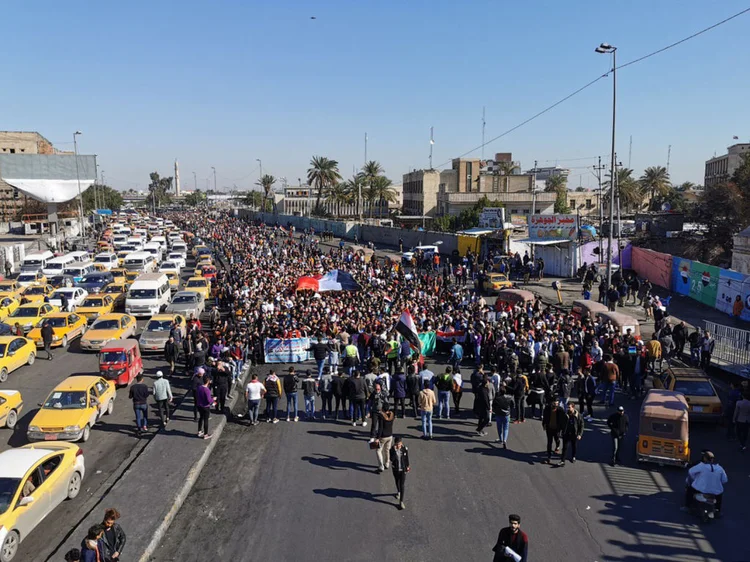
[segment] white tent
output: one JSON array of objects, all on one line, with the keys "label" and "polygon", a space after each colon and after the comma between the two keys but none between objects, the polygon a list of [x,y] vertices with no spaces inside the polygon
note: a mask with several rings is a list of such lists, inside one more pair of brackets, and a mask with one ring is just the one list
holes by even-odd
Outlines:
[{"label": "white tent", "polygon": [[79,177],[81,193],[96,181],[96,157],[92,155],[79,155],[76,169],[76,156],[72,154],[56,154],[52,155],[34,154],[0,154],[0,178],[24,194],[36,200],[46,203],[61,203],[69,201],[77,197],[79,193]]}]

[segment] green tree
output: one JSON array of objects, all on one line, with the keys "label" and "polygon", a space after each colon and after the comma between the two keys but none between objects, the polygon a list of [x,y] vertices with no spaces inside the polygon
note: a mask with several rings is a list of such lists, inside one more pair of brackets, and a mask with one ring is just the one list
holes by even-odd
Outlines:
[{"label": "green tree", "polygon": [[653,211],[657,196],[662,197],[666,196],[671,188],[671,184],[668,171],[665,166],[653,166],[645,169],[643,174],[639,180],[644,194],[649,193],[649,206]]},{"label": "green tree", "polygon": [[[255,184],[260,187],[266,199],[272,198],[272,194],[273,186],[277,179],[272,175],[264,174]],[[272,199],[271,203],[272,207],[275,207],[275,203]]]},{"label": "green tree", "polygon": [[563,176],[558,175],[552,176],[546,180],[545,185],[545,192],[557,192],[561,190],[567,190],[567,178]]},{"label": "green tree", "polygon": [[[628,168],[620,167],[617,171],[617,191],[619,195],[621,208],[628,212],[641,210],[643,205],[644,193],[641,183],[632,177],[633,170]],[[605,214],[609,208],[609,196],[611,191],[611,174],[607,174],[610,179],[606,180],[603,185],[605,191],[603,199]]]},{"label": "green tree", "polygon": [[567,199],[567,190],[559,188],[555,190],[556,192],[556,199],[554,205],[554,212],[560,214],[567,214],[571,212]]},{"label": "green tree", "polygon": [[313,156],[310,163],[310,167],[307,172],[307,179],[310,186],[317,190],[316,201],[314,209],[315,214],[321,214],[321,210],[320,201],[324,191],[329,187],[339,182],[342,178],[338,168],[338,162],[325,157],[317,156]]},{"label": "green tree", "polygon": [[350,187],[351,179],[344,182],[338,182],[326,188],[324,195],[326,199],[332,206],[333,215],[339,217],[342,215],[341,210],[342,206],[350,204],[352,200],[352,188]]},{"label": "green tree", "polygon": [[154,207],[158,208],[164,205],[168,205],[171,201],[171,195],[169,194],[172,184],[173,177],[167,177],[161,178],[157,172],[154,172],[149,175],[151,181],[148,187],[149,193],[145,200],[148,207]]},{"label": "green tree", "polygon": [[[122,208],[123,202],[123,197],[120,192],[106,185],[93,184],[82,193],[84,213],[88,214],[96,208],[95,202],[98,203],[98,208],[103,209],[109,209],[113,211],[118,211]],[[94,192],[96,189],[96,195]]]},{"label": "green tree", "polygon": [[686,181],[674,187],[675,190],[679,192],[691,191],[692,190],[700,189],[700,186],[698,186],[692,182],[688,181]]},{"label": "green tree", "polygon": [[272,212],[273,208],[270,202],[263,193],[255,190],[248,192],[243,201],[244,204],[252,208],[266,212]]},{"label": "green tree", "polygon": [[[363,187],[367,189],[367,194],[363,194],[362,200],[370,202],[370,217],[372,217],[372,206],[374,202],[372,198],[373,193],[372,190],[374,182],[383,175],[384,170],[378,161],[371,160],[371,161],[366,162],[362,170],[359,174],[363,181]],[[362,214],[358,201],[358,215]]]},{"label": "green tree", "polygon": [[196,207],[202,204],[206,201],[206,194],[199,189],[198,189],[192,193],[185,195],[184,200],[185,204],[192,207]]},{"label": "green tree", "polygon": [[370,218],[372,218],[375,206],[379,204],[383,201],[390,203],[397,201],[397,193],[395,189],[391,187],[392,183],[390,179],[385,176],[381,175],[372,180],[366,191],[365,199],[370,203]]}]

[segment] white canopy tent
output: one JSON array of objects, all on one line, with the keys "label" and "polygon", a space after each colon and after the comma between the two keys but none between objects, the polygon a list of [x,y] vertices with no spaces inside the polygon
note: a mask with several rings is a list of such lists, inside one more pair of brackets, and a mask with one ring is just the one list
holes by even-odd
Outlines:
[{"label": "white canopy tent", "polygon": [[77,197],[79,193],[79,179],[81,193],[96,181],[96,157],[92,155],[79,155],[76,169],[76,156],[72,154],[56,154],[52,155],[34,154],[0,154],[0,177],[7,183],[33,199],[50,204],[64,203]]}]

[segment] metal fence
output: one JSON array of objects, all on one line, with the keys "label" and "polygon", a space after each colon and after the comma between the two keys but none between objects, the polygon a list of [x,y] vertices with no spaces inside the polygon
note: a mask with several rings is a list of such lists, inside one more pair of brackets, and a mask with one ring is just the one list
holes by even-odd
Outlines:
[{"label": "metal fence", "polygon": [[723,325],[708,321],[704,321],[705,329],[711,333],[715,340],[715,345],[712,359],[719,363],[723,362],[732,367],[733,372],[734,371],[747,377],[750,372],[750,330],[745,330]]}]

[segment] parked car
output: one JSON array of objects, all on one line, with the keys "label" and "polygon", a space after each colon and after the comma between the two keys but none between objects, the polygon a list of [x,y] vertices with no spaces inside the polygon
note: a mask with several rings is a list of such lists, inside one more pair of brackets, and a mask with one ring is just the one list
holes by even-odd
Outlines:
[{"label": "parked car", "polygon": [[205,298],[203,294],[195,291],[188,291],[186,290],[175,293],[170,304],[169,304],[164,312],[176,314],[180,314],[187,318],[193,315],[198,319],[205,308]]}]

